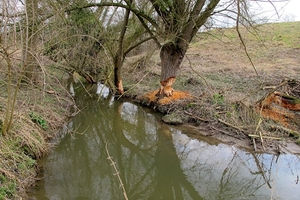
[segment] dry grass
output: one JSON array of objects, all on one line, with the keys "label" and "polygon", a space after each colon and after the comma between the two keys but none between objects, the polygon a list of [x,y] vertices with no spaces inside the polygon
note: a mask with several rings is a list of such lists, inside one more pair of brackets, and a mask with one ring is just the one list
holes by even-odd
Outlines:
[{"label": "dry grass", "polygon": [[[61,84],[61,80],[55,78],[60,71],[55,70],[51,67],[41,66],[43,71],[47,76],[40,75],[40,82],[34,85],[23,83],[18,89],[18,94],[14,110],[12,127],[6,135],[0,135],[0,199],[16,199],[26,196],[26,189],[35,183],[37,170],[37,159],[45,155],[51,149],[50,140],[56,137],[60,128],[64,123],[69,111],[68,107],[74,104],[67,92]],[[5,117],[7,96],[7,77],[2,74],[0,87],[2,92],[0,99],[0,120],[3,121]],[[17,67],[14,72],[13,83],[16,83],[19,72]],[[45,92],[49,90],[56,91],[51,94]],[[13,91],[17,89],[14,84],[11,87]],[[16,66],[18,62],[17,59],[13,61]],[[0,70],[5,71],[5,68],[1,68]]]},{"label": "dry grass", "polygon": [[[190,45],[182,64],[173,87],[177,91],[183,91],[188,93],[192,98],[182,103],[182,105],[173,105],[169,98],[164,98],[165,103],[169,105],[168,114],[175,113],[179,117],[184,117],[183,122],[191,122],[205,126],[208,121],[213,122],[215,130],[217,130],[234,137],[247,136],[244,138],[249,140],[248,135],[257,134],[261,133],[265,136],[281,137],[284,140],[294,139],[297,142],[298,135],[295,138],[289,137],[295,133],[299,132],[299,127],[291,129],[273,120],[262,115],[254,109],[257,103],[263,99],[275,88],[279,91],[288,94],[292,94],[290,89],[285,85],[281,85],[283,80],[299,80],[300,74],[300,56],[299,39],[297,33],[300,28],[300,22],[292,22],[294,23],[270,24],[257,27],[259,35],[254,36],[242,30],[246,45],[258,75],[256,74],[247,57],[234,29],[215,30],[208,33],[202,33],[197,36]],[[139,82],[136,86],[137,90],[131,90],[131,96],[143,96],[154,102],[156,99],[154,95],[159,87],[160,71],[158,51],[150,58],[151,65],[147,65],[131,74],[129,73],[124,75],[124,85],[129,87],[135,84],[134,81]],[[274,146],[273,141],[265,140],[265,148]],[[129,62],[125,72],[132,67]],[[189,117],[184,114],[184,112],[188,113]],[[140,78],[143,77],[142,82]]]}]

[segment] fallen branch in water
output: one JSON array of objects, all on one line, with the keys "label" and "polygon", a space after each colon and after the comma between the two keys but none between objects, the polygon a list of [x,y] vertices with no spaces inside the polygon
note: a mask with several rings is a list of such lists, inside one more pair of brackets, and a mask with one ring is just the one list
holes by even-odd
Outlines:
[{"label": "fallen branch in water", "polygon": [[256,154],[254,153],[252,153],[254,160],[257,166],[257,168],[260,172],[263,178],[270,189],[272,188],[271,183],[270,185],[270,181],[265,174],[265,171],[261,165],[259,159],[258,159]]},{"label": "fallen branch in water", "polygon": [[110,160],[112,167],[113,165],[114,171],[117,173],[113,174],[117,176],[123,191],[123,195],[126,200],[128,200],[127,194],[123,183],[119,173],[115,164],[115,163],[110,155],[107,147],[108,143],[108,141],[107,141],[105,146],[106,152],[108,156],[108,158],[106,159]]}]

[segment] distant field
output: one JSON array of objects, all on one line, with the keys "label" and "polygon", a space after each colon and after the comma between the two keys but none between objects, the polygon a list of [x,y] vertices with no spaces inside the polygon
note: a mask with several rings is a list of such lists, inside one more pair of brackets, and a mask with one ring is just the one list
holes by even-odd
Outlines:
[{"label": "distant field", "polygon": [[[296,48],[300,48],[300,22],[285,22],[283,23],[274,23],[261,25],[257,25],[254,27],[250,27],[246,28],[241,26],[240,29],[243,38],[244,38],[246,43],[253,42],[262,44],[265,43],[275,45],[280,45],[284,47]],[[203,33],[198,34],[198,38],[203,39],[213,39],[220,40],[226,42],[233,42],[239,39],[237,33],[236,28],[230,28],[228,29],[218,29]],[[193,42],[197,42],[197,37]]]}]

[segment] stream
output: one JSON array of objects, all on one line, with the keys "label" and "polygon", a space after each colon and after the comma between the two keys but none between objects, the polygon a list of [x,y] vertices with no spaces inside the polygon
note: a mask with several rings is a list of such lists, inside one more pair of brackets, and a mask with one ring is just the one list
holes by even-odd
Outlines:
[{"label": "stream", "polygon": [[203,140],[189,137],[195,130],[168,125],[161,122],[161,115],[143,107],[116,99],[110,95],[108,89],[99,84],[97,88],[90,88],[91,96],[84,92],[76,92],[76,102],[80,111],[62,130],[62,137],[51,153],[40,162],[42,169],[42,178],[30,194],[31,198],[39,200],[46,199],[56,200],[75,199],[95,199],[114,200],[125,199],[125,195],[131,200],[157,199],[169,200],[178,199],[237,200],[245,199],[249,200],[276,199],[300,200],[300,161],[299,156],[288,154],[275,155],[269,154],[258,154],[221,143],[207,137]]}]

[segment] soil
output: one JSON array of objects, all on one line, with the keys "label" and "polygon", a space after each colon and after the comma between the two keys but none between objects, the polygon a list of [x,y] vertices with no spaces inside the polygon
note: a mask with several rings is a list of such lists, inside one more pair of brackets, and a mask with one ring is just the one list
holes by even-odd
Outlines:
[{"label": "soil", "polygon": [[265,44],[261,44],[250,39],[246,41],[247,52],[251,57],[254,66],[251,65],[244,48],[238,39],[228,41],[227,38],[219,40],[207,35],[201,36],[191,44],[173,85],[175,91],[172,97],[166,97],[158,100],[155,95],[159,88],[159,78],[160,70],[159,51],[155,52],[150,59],[145,60],[149,55],[131,57],[126,60],[124,79],[124,85],[127,91],[124,96],[166,115],[161,119],[166,123],[192,127],[197,130],[192,137],[210,136],[218,139],[228,144],[253,150],[257,152],[300,154],[299,137],[299,111],[293,111],[294,121],[287,124],[282,123],[258,112],[257,105],[273,92],[277,91],[293,95],[288,84],[283,83],[288,80],[299,80],[300,70],[300,48],[287,47],[276,42]]}]

